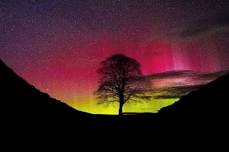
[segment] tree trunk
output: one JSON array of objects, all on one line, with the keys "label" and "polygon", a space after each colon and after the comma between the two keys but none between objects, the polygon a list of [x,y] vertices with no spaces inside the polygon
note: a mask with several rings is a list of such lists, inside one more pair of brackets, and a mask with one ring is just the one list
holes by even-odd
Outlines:
[{"label": "tree trunk", "polygon": [[123,115],[123,111],[124,99],[124,91],[122,90],[120,91],[119,92],[119,108],[118,115],[121,116]]},{"label": "tree trunk", "polygon": [[123,115],[123,103],[120,102],[119,104],[119,108],[118,115],[121,116]]}]

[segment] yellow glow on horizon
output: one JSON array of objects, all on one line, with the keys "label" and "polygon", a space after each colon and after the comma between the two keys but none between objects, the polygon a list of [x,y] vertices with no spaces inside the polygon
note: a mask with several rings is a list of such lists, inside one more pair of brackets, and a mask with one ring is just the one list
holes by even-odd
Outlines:
[{"label": "yellow glow on horizon", "polygon": [[[178,100],[178,98],[173,98],[175,99],[153,99],[152,101],[134,102],[130,102],[125,104],[123,108],[123,112],[138,113],[154,113],[158,112],[161,108],[168,106],[172,104]],[[118,102],[112,103],[102,104],[98,104],[95,99],[88,102],[75,102],[69,105],[71,106],[78,110],[94,114],[114,114],[114,115],[118,113]]]}]

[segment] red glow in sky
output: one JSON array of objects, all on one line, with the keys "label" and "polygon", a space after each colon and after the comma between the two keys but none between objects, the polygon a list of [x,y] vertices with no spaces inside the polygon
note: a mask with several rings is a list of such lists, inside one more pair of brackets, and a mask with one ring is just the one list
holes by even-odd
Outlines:
[{"label": "red glow in sky", "polygon": [[212,46],[208,46],[204,43],[196,42],[178,42],[174,44],[174,42],[167,39],[161,39],[153,40],[147,43],[143,43],[134,41],[126,41],[125,44],[119,44],[109,36],[96,40],[89,45],[82,45],[75,43],[66,47],[61,50],[57,50],[55,56],[45,61],[45,65],[38,70],[34,67],[22,75],[42,90],[46,91],[53,96],[66,101],[77,101],[86,100],[92,97],[95,90],[96,90],[98,78],[96,71],[100,62],[110,55],[117,53],[122,53],[137,59],[141,63],[144,74],[160,73],[161,72],[177,70],[192,70],[202,72],[210,72],[222,70],[218,63],[217,53]]}]

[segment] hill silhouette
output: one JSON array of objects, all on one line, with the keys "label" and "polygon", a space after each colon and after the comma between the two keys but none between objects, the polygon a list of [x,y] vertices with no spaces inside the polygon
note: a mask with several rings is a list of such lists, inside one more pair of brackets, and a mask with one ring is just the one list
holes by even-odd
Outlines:
[{"label": "hill silhouette", "polygon": [[229,114],[228,109],[229,101],[228,96],[229,98],[229,93],[228,89],[229,85],[229,74],[225,74],[227,75],[222,76],[215,80],[199,88],[198,90],[190,92],[188,95],[181,97],[179,101],[170,106],[161,109],[158,114],[160,118],[160,120],[163,125],[167,125],[175,127],[193,127],[205,129],[203,128],[209,128],[222,129],[227,126],[227,122]]},{"label": "hill silhouette", "polygon": [[156,114],[149,113],[141,114],[124,115],[120,117],[112,115],[94,115],[79,111],[58,100],[52,98],[47,94],[40,91],[28,83],[17,75],[0,60],[0,76],[1,110],[5,123],[11,126],[24,127],[29,124],[29,126],[34,125],[38,125],[44,127],[50,126],[60,128],[63,126],[73,128],[85,127],[96,128],[119,128],[123,129],[136,128],[144,128],[157,129],[161,130],[170,128],[174,129],[195,127],[204,129],[207,127],[218,126],[228,126],[225,124],[228,117],[228,95],[229,75],[225,75],[195,91],[194,91],[183,97],[176,103],[168,107],[163,108]]},{"label": "hill silhouette", "polygon": [[0,60],[0,89],[1,97],[0,95],[1,105],[1,111],[4,117],[5,122],[9,122],[14,124],[18,126],[25,124],[29,124],[31,123],[35,125],[60,125],[64,123],[71,123],[75,122],[79,126],[84,126],[86,122],[84,118],[89,116],[89,114],[77,110],[60,101],[50,97],[49,95],[40,91],[20,77],[9,68]]}]

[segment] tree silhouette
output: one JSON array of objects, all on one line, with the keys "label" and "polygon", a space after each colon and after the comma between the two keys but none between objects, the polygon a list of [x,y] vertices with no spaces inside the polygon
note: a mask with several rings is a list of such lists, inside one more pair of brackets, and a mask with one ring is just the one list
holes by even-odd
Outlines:
[{"label": "tree silhouette", "polygon": [[115,102],[119,102],[119,107],[118,114],[121,115],[123,114],[123,105],[128,101],[140,101],[143,99],[148,99],[151,97],[146,95],[146,88],[148,88],[150,84],[149,82],[146,82],[146,80],[141,78],[143,77],[140,67],[140,65],[136,60],[121,54],[115,54],[117,55],[113,55],[105,60],[101,62],[101,66],[97,71],[100,75],[99,86],[96,92],[97,96],[98,94],[99,103]]}]

